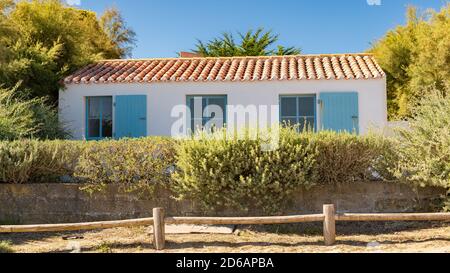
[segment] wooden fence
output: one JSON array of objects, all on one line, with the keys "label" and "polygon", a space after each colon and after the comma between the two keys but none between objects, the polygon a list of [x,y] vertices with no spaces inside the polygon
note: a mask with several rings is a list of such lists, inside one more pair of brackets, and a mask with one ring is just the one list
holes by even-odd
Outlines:
[{"label": "wooden fence", "polygon": [[29,225],[15,226],[0,226],[0,233],[53,232],[85,230],[114,228],[121,227],[144,226],[153,226],[154,245],[157,250],[163,250],[165,247],[165,224],[185,224],[208,225],[255,225],[278,224],[287,224],[309,222],[323,222],[324,243],[328,246],[335,244],[336,238],[336,222],[339,221],[436,221],[450,221],[450,213],[403,213],[381,214],[356,214],[350,213],[336,214],[334,205],[323,205],[323,214],[266,217],[165,217],[165,212],[163,208],[157,208],[153,209],[153,217],[140,219],[116,221],[110,221],[70,224]]}]

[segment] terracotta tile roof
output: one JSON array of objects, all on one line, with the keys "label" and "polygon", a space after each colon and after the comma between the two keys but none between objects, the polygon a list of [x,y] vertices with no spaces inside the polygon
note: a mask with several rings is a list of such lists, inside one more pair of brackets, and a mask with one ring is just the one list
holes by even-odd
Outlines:
[{"label": "terracotta tile roof", "polygon": [[371,54],[337,54],[335,55],[309,55],[287,56],[255,57],[203,58],[185,58],[134,60],[108,60],[92,64],[64,79],[64,83],[68,84],[93,83],[127,83],[158,82],[235,81],[318,80],[376,79],[385,77],[385,74]]}]

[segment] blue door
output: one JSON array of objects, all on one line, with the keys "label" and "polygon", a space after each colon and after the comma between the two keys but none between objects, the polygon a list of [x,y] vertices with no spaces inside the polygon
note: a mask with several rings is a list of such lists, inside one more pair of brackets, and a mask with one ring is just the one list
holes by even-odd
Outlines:
[{"label": "blue door", "polygon": [[349,92],[329,93],[320,93],[321,128],[325,130],[330,130],[338,132],[347,132],[359,134],[359,114],[358,93],[354,92]]},{"label": "blue door", "polygon": [[123,137],[136,138],[143,137],[147,136],[147,97],[144,95],[132,95],[128,96],[116,96],[115,101],[115,137],[118,138],[125,138]]}]

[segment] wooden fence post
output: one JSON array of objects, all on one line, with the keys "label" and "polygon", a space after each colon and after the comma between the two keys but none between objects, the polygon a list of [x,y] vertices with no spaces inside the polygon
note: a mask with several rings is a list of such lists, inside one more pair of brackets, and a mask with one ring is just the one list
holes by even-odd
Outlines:
[{"label": "wooden fence post", "polygon": [[336,238],[336,232],[335,221],[336,223],[335,206],[333,205],[324,205],[323,208],[323,213],[325,217],[324,219],[324,223],[323,227],[324,231],[324,235],[325,245],[329,246],[334,245]]},{"label": "wooden fence post", "polygon": [[153,218],[154,222],[153,225],[154,245],[156,250],[163,250],[165,247],[165,219],[164,221],[165,216],[164,209],[162,208],[154,208],[153,211]]}]

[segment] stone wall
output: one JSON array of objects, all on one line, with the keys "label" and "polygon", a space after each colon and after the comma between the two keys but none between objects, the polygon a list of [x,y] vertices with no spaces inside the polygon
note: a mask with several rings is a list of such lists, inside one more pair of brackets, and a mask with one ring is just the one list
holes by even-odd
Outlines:
[{"label": "stone wall", "polygon": [[[153,207],[165,207],[169,216],[204,216],[192,201],[178,202],[171,198],[165,191],[150,199],[141,198],[137,195],[120,193],[115,186],[108,187],[105,193],[90,195],[79,190],[79,185],[73,184],[28,184],[22,185],[0,184],[0,224],[26,224],[65,223],[91,221],[115,220],[150,217]],[[323,203],[335,203],[339,212],[372,213],[379,212],[429,212],[439,206],[440,198],[446,191],[436,188],[427,188],[415,190],[405,185],[374,182],[362,182],[356,183],[335,185],[318,187],[310,190],[300,190],[296,195],[297,197],[284,214],[308,214],[321,212]],[[208,215],[213,216],[259,216],[264,214],[256,209],[246,213],[241,213],[234,211],[219,211]]]}]

